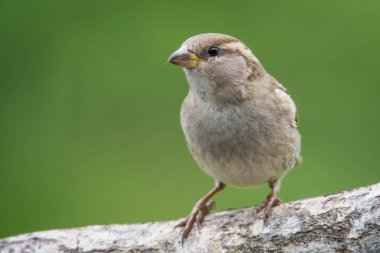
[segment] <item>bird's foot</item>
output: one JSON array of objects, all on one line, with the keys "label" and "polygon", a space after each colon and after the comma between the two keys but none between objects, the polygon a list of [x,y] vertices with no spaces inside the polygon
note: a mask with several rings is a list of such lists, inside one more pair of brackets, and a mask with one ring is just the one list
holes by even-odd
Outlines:
[{"label": "bird's foot", "polygon": [[269,214],[272,208],[278,206],[282,203],[280,199],[272,192],[273,193],[269,194],[265,202],[255,207],[256,214],[261,213],[259,212],[264,211],[264,224],[268,224],[267,223],[269,217]]},{"label": "bird's foot", "polygon": [[205,204],[197,203],[188,217],[179,223],[174,227],[174,229],[178,227],[184,227],[182,237],[182,245],[187,237],[192,229],[194,224],[197,223],[198,228],[199,228],[204,219],[206,215],[210,213],[211,210],[215,208],[215,203],[216,202],[212,201]]}]

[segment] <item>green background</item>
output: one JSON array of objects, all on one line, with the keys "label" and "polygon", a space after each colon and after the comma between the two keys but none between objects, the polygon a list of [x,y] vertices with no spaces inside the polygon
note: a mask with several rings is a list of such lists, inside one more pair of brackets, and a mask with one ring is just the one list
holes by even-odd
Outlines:
[{"label": "green background", "polygon": [[[189,36],[206,32],[226,33],[239,38],[251,48],[269,72],[286,86],[295,100],[300,114],[299,128],[303,136],[303,164],[289,173],[283,182],[279,196],[286,202],[379,182],[380,98],[380,73],[379,69],[380,47],[380,1],[374,1],[148,1],[86,1],[0,1],[0,237],[38,230],[99,224],[141,222],[172,219],[186,216],[196,201],[213,186],[213,181],[198,168],[187,149],[179,121],[180,105],[188,90],[183,71],[166,62],[168,57]],[[268,192],[267,185],[258,188],[245,190],[228,188],[216,197],[218,210],[251,206],[262,201]]]}]

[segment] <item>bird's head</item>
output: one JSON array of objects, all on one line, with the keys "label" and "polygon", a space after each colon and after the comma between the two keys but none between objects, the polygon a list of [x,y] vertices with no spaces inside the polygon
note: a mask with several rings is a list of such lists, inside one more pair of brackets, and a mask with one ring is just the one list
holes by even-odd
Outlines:
[{"label": "bird's head", "polygon": [[181,47],[170,56],[168,60],[169,62],[184,68],[190,87],[203,94],[208,95],[218,95],[227,96],[226,92],[235,97],[234,90],[240,90],[234,87],[236,87],[263,76],[265,71],[256,57],[252,53],[248,47],[240,41],[232,36],[212,33],[198,35],[191,37],[184,42]]}]

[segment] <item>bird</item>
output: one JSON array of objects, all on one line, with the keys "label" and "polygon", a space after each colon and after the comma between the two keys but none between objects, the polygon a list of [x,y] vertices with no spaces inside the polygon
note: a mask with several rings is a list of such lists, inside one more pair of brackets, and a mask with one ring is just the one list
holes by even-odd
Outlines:
[{"label": "bird", "polygon": [[199,167],[210,176],[215,179],[215,186],[195,204],[190,214],[174,227],[183,227],[182,242],[187,238],[195,223],[199,225],[203,222],[204,218],[215,207],[215,202],[211,201],[212,197],[227,186],[242,188],[253,187],[268,183],[270,192],[265,201],[255,207],[256,213],[264,212],[264,222],[268,218],[270,210],[274,207],[280,205],[281,201],[277,196],[280,186],[280,182],[287,172],[300,162],[301,136],[297,129],[298,115],[295,104],[286,88],[266,71],[258,59],[246,45],[238,39],[229,35],[214,33],[206,33],[190,37],[169,57],[168,62],[183,68],[189,87],[189,91],[181,106],[180,118],[181,124],[189,150]]}]

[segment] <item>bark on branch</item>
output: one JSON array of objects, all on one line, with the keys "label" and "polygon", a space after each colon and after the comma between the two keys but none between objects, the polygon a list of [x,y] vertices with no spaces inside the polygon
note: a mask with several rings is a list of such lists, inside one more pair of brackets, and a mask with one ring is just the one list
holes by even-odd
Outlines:
[{"label": "bark on branch", "polygon": [[7,238],[0,240],[0,253],[6,253],[46,253],[63,252],[67,253],[86,252],[107,252],[111,253],[120,252],[212,252],[380,252],[380,183],[375,185],[324,196],[284,204],[273,209],[267,224],[263,225],[263,215],[256,215],[253,208],[223,211],[207,216],[203,225],[199,230],[195,228],[185,243],[181,246],[180,230],[173,231],[173,227],[178,221],[157,222],[140,224],[93,226],[79,228],[55,230],[31,233]]}]

